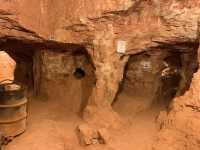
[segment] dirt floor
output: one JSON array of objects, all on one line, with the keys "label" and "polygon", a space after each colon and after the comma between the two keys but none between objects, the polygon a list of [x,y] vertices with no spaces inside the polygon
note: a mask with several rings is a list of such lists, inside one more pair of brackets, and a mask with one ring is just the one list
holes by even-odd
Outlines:
[{"label": "dirt floor", "polygon": [[165,108],[155,106],[150,108],[150,103],[147,98],[135,97],[131,96],[125,92],[122,92],[118,97],[118,99],[114,105],[114,110],[118,112],[126,121],[127,119],[127,124],[122,130],[112,133],[112,138],[108,145],[103,146],[97,145],[86,147],[81,147],[78,140],[75,132],[77,125],[81,123],[81,120],[77,113],[69,107],[69,106],[66,102],[61,100],[57,101],[49,100],[51,101],[43,101],[35,99],[30,101],[29,108],[29,114],[27,127],[27,131],[23,134],[14,139],[9,145],[5,147],[5,150],[83,150],[87,149],[92,150],[103,150],[101,149],[110,150],[150,150],[153,142],[155,138],[157,132],[155,120],[160,110]]}]

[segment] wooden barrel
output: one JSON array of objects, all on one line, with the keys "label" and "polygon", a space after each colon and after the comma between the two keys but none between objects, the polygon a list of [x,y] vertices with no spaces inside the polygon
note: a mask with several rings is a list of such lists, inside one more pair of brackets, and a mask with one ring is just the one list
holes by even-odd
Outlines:
[{"label": "wooden barrel", "polygon": [[20,85],[12,83],[10,84],[8,84],[0,85],[0,130],[4,135],[6,137],[13,137],[18,135],[24,132],[26,128],[27,108],[27,100],[24,96],[24,92],[23,88]]}]

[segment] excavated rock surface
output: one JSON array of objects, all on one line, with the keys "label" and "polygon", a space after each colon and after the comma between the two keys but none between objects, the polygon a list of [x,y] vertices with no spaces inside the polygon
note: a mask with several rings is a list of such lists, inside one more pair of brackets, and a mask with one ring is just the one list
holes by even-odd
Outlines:
[{"label": "excavated rock surface", "polygon": [[188,43],[196,41],[198,36],[197,27],[197,23],[199,16],[199,1],[195,0],[186,0],[182,1],[174,0],[170,0],[167,2],[163,0],[133,0],[135,1],[129,0],[107,0],[103,2],[94,0],[90,1],[80,0],[73,1],[69,0],[55,1],[57,0],[39,0],[29,1],[25,0],[21,1],[15,0],[10,1],[2,0],[0,3],[0,18],[1,20],[0,25],[1,29],[0,33],[1,37],[14,38],[41,41],[42,39],[59,41],[67,43],[79,43],[94,44],[96,40],[98,40],[104,32],[110,31],[113,36],[112,41],[123,40],[127,42],[127,53],[135,53],[153,46],[159,46],[164,43],[169,44],[174,44],[188,42]]},{"label": "excavated rock surface", "polygon": [[[69,100],[66,101],[71,108],[73,112],[78,112],[86,106],[88,98],[95,83],[94,69],[88,57],[85,53],[79,52],[80,53],[59,52],[46,50],[36,51],[33,62],[34,82],[34,92],[38,97],[42,97],[42,99],[57,100],[65,100],[68,96]],[[77,68],[82,68],[85,74],[83,78],[77,78],[74,74]],[[73,100],[69,98],[73,96]],[[74,91],[76,88],[76,92]]]},{"label": "excavated rock surface", "polygon": [[199,98],[199,88],[200,72],[198,71],[194,76],[191,86],[188,92],[186,92],[183,96],[179,97],[176,98],[171,105],[169,112],[167,113],[162,112],[159,118],[160,133],[159,133],[157,141],[154,146],[154,150],[174,150],[178,149],[185,150],[198,150],[200,146],[200,142],[199,144],[200,139],[199,135],[200,135],[199,127],[200,123],[199,118],[200,109]]},{"label": "excavated rock surface", "polygon": [[[200,14],[200,2],[197,0],[170,0],[166,2],[166,0],[73,0],[0,0],[0,44],[12,40],[24,41],[23,43],[39,44],[39,47],[46,45],[51,47],[52,41],[54,45],[63,49],[68,50],[70,45],[75,45],[75,50],[81,46],[85,47],[90,55],[96,70],[95,74],[97,79],[96,84],[90,97],[88,105],[85,110],[83,117],[87,123],[101,127],[105,125],[108,129],[113,123],[117,126],[121,121],[116,113],[112,111],[111,104],[115,98],[116,94],[118,90],[119,84],[123,77],[124,68],[129,58],[128,54],[136,54],[140,52],[147,51],[153,48],[166,49],[170,49],[173,51],[180,51],[187,52],[189,48],[195,48],[198,43],[199,34],[198,27],[198,22]],[[173,120],[168,122],[174,122],[173,126],[165,122],[163,126],[161,132],[158,149],[161,149],[163,143],[167,143],[167,145],[174,146],[172,149],[183,149],[190,150],[199,148],[198,123],[195,119],[198,118],[198,101],[192,102],[198,99],[198,89],[196,85],[199,81],[197,73],[193,80],[192,85],[188,93],[179,99],[184,99],[181,103],[185,101],[190,104],[184,104],[179,107],[173,106],[167,116],[168,120]],[[168,131],[170,136],[176,135],[168,140],[163,139]],[[117,53],[116,50],[123,50],[122,54]],[[180,141],[173,145],[175,139]],[[179,101],[177,97],[174,105]],[[175,129],[181,129],[176,132]]]},{"label": "excavated rock surface", "polygon": [[11,56],[4,51],[0,51],[0,71],[1,69],[0,74],[0,84],[9,83],[11,83],[14,79],[14,70],[15,72],[16,63]]}]

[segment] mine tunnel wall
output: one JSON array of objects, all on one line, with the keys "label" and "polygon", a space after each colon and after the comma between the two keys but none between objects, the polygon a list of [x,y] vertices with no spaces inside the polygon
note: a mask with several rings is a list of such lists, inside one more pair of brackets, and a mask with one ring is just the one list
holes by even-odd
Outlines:
[{"label": "mine tunnel wall", "polygon": [[157,49],[131,56],[127,64],[124,76],[124,80],[121,86],[120,91],[121,92],[125,91],[133,97],[133,101],[135,96],[144,97],[148,98],[151,103],[166,103],[166,105],[169,105],[170,101],[176,96],[182,95],[189,89],[191,81],[193,74],[198,69],[197,51],[191,48],[185,52],[178,51],[166,50]]},{"label": "mine tunnel wall", "polygon": [[91,59],[85,48],[81,48],[77,46],[74,51],[65,49],[55,49],[49,48],[43,49],[39,46],[32,43],[25,44],[21,41],[8,41],[0,45],[0,57],[1,61],[0,68],[0,81],[6,78],[13,80],[23,86],[26,90],[26,94],[29,98],[34,97],[44,101],[53,100],[55,101],[60,100],[67,104],[68,108],[74,111],[78,112],[84,109],[86,105],[92,90],[93,86],[95,86],[95,69]]},{"label": "mine tunnel wall", "polygon": [[[45,100],[54,99],[67,99],[69,106],[74,105],[71,107],[75,110],[82,110],[86,105],[92,90],[95,85],[96,80],[95,77],[95,69],[91,59],[85,48],[80,48],[73,52],[71,51],[61,51],[50,49],[40,49],[36,47],[26,46],[19,43],[7,43],[8,44],[7,48],[5,43],[1,50],[5,50],[16,63],[14,74],[16,82],[23,84],[26,88],[28,92]],[[189,88],[193,74],[197,69],[197,51],[189,47],[187,51],[176,51],[168,49],[156,49],[134,55],[131,56],[126,66],[123,80],[119,92],[126,90],[130,92],[132,96],[148,97],[150,102],[169,101],[175,96],[183,95]]]},{"label": "mine tunnel wall", "polygon": [[[77,53],[61,52],[56,52],[48,50],[41,50],[35,52],[33,64],[34,84],[34,92],[40,99],[47,100],[61,100],[68,104],[69,108],[76,112],[82,110],[86,105],[92,89],[95,83],[94,69],[86,53],[84,52]],[[81,70],[83,74],[80,72],[77,73],[77,71]]]}]

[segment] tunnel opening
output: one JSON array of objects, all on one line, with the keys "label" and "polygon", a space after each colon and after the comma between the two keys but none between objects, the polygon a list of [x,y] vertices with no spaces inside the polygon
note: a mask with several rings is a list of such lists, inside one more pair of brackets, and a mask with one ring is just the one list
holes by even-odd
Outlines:
[{"label": "tunnel opening", "polygon": [[[77,51],[71,53],[67,52],[59,52],[44,50],[36,51],[34,58],[34,69],[35,80],[34,78],[35,84],[35,95],[51,100],[56,99],[64,99],[69,96],[73,103],[67,105],[71,110],[74,106],[77,112],[79,106],[80,100],[85,102],[89,95],[90,95],[90,91],[93,86],[94,80],[95,82],[94,68],[90,58],[85,49],[77,49]],[[87,91],[82,89],[89,89]],[[74,95],[78,96],[73,98]],[[76,94],[73,92],[76,91]]]},{"label": "tunnel opening", "polygon": [[[95,68],[89,55],[84,47],[77,46],[73,51],[66,49],[48,49],[42,46],[35,45],[30,43],[28,44],[18,41],[8,41],[0,45],[0,81],[13,82],[20,85],[24,88],[24,94],[28,100],[28,114],[26,132],[27,134],[19,136],[18,138],[19,143],[17,144],[20,150],[20,146],[28,145],[29,137],[34,141],[40,143],[42,137],[47,135],[47,133],[51,132],[53,125],[61,132],[67,131],[73,138],[74,136],[74,128],[81,120],[79,115],[86,106],[89,97],[96,82],[95,73]],[[57,139],[58,134],[57,133],[51,137],[47,136],[45,140]],[[7,145],[7,148],[13,149],[13,145],[15,145],[15,140]],[[52,147],[56,148],[58,143],[55,143]],[[35,138],[39,134],[41,138]]]},{"label": "tunnel opening", "polygon": [[119,92],[113,105],[114,110],[124,119],[127,120],[128,132],[127,136],[124,136],[124,138],[131,139],[136,146],[140,145],[140,149],[146,149],[156,141],[155,137],[161,129],[161,123],[167,120],[167,116],[171,109],[172,104],[175,97],[182,96],[190,87],[191,82],[193,75],[197,70],[198,66],[197,53],[197,48],[188,48],[188,51],[178,51],[166,49],[165,50],[161,49],[152,50],[135,55],[131,56],[127,64],[124,75],[124,79],[120,86]]},{"label": "tunnel opening", "polygon": [[157,109],[157,113],[163,110],[167,109],[174,97],[183,95],[189,88],[193,75],[196,71],[198,67],[197,52],[197,48],[190,48],[191,50],[186,51],[164,50],[166,51],[155,49],[157,50],[152,50],[135,55],[131,56],[126,66],[124,75],[124,79],[120,85],[119,91],[115,101],[113,105],[114,109],[120,114],[124,116],[130,115],[134,116],[139,113],[153,108]]}]

